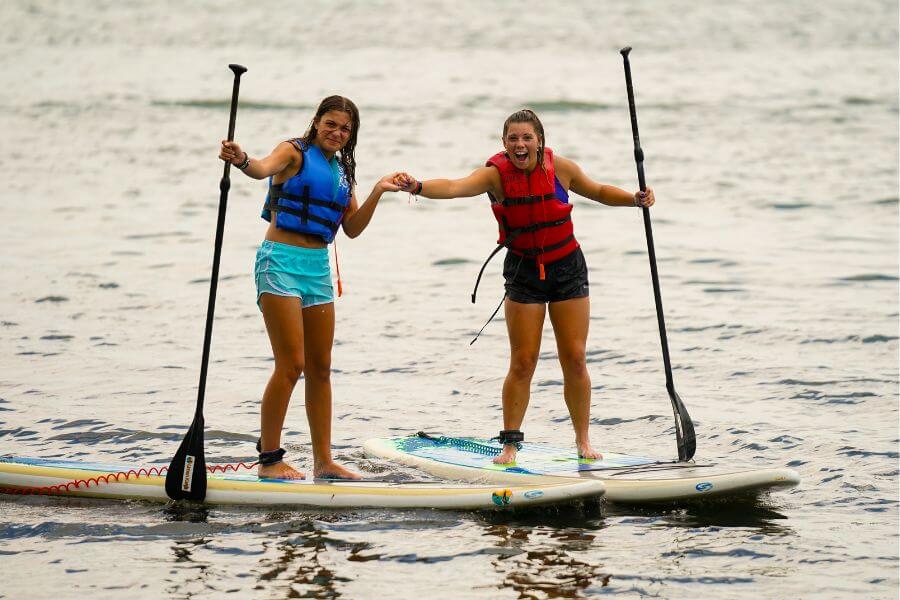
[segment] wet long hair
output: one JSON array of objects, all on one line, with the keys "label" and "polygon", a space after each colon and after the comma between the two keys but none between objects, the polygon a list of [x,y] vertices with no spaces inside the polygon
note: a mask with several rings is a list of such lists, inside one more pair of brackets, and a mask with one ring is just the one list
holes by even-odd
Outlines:
[{"label": "wet long hair", "polygon": [[544,129],[542,124],[535,112],[529,109],[521,109],[508,116],[504,123],[502,136],[505,144],[505,140],[510,124],[515,123],[530,123],[534,127],[535,131],[539,138],[539,144],[537,154],[537,165],[544,171],[544,159],[545,137]]},{"label": "wet long hair", "polygon": [[336,94],[323,99],[317,109],[308,129],[300,139],[307,144],[312,145],[318,134],[316,123],[324,114],[330,111],[341,111],[347,113],[351,120],[351,129],[350,136],[347,142],[337,155],[339,161],[342,166],[348,182],[351,186],[356,183],[355,174],[356,163],[354,153],[360,126],[360,118],[358,108],[350,99]]}]

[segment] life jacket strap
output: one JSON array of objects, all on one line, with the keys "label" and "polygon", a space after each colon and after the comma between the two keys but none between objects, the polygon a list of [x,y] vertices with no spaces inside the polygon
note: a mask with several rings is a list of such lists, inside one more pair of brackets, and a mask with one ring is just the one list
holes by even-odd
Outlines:
[{"label": "life jacket strap", "polygon": [[476,296],[479,285],[486,267],[493,258],[501,249],[505,247],[505,244],[498,244],[494,250],[492,251],[483,264],[478,274],[471,298],[472,304],[476,303]]},{"label": "life jacket strap", "polygon": [[571,215],[567,215],[563,218],[552,221],[539,222],[516,228],[510,228],[504,218],[503,227],[507,236],[511,236],[514,234],[517,236],[522,233],[532,233],[541,229],[559,226],[563,225],[571,220]]},{"label": "life jacket strap", "polygon": [[518,249],[510,248],[510,251],[518,255],[525,256],[532,258],[556,250],[565,246],[571,242],[575,237],[572,233],[562,240],[556,243],[540,248],[533,248],[520,250]]},{"label": "life jacket strap", "polygon": [[[328,228],[335,234],[339,228],[340,220],[334,221],[314,215],[309,213],[309,205],[313,204],[328,207],[342,213],[344,207],[337,203],[319,200],[308,196],[309,186],[304,186],[304,196],[298,196],[291,194],[286,194],[277,190],[274,185],[264,205],[264,209],[274,212],[281,212],[300,217],[302,224],[312,221]],[[301,209],[286,206],[279,202],[281,198],[301,203]]]},{"label": "life jacket strap", "polygon": [[521,250],[512,248],[512,244],[517,237],[524,233],[532,232],[545,227],[550,227],[562,224],[571,219],[568,215],[566,218],[551,222],[546,222],[519,228],[509,228],[505,216],[503,219],[503,226],[506,233],[504,240],[492,251],[484,262],[478,274],[471,298],[473,305],[476,301],[477,290],[486,267],[494,257],[504,246],[518,256],[526,256],[530,258],[536,257],[544,253],[553,251],[563,247],[569,243],[574,239],[574,235],[570,235],[558,242],[543,248],[533,248]]},{"label": "life jacket strap", "polygon": [[[470,345],[474,344],[486,328],[495,317],[503,305],[508,293],[504,290],[504,294],[497,306],[489,318],[471,341]],[[524,257],[520,257],[513,275],[513,280],[515,280],[522,263]],[[473,301],[474,303],[475,293],[477,290],[478,282],[476,282],[476,287],[473,293]],[[504,246],[500,245],[488,259],[488,262],[498,249]],[[484,271],[484,265],[481,270]],[[481,275],[479,273],[479,281]],[[487,262],[485,264],[486,267]]]},{"label": "life jacket strap", "polygon": [[553,200],[558,200],[558,196],[554,192],[542,195],[535,195],[519,197],[506,198],[500,203],[504,206],[514,206],[532,204]]},{"label": "life jacket strap", "polygon": [[309,186],[304,186],[304,191],[303,195],[291,194],[283,191],[283,184],[274,184],[270,192],[270,202],[276,202],[280,199],[283,199],[308,205],[315,205],[331,209],[338,212],[343,212],[345,206],[337,202],[319,199],[309,195]]},{"label": "life jacket strap", "polygon": [[341,297],[343,293],[343,288],[341,275],[339,265],[337,245],[337,238],[335,237],[333,244],[334,246],[335,264],[337,276],[337,281],[338,297]]}]

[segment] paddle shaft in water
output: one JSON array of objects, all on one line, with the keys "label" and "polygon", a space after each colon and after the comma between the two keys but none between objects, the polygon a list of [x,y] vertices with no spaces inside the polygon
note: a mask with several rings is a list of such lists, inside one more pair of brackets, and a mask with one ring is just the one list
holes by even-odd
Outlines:
[{"label": "paddle shaft in water", "polygon": [[[207,314],[197,400],[194,419],[169,467],[166,478],[166,494],[173,499],[183,499],[202,501],[206,494],[206,470],[204,452],[204,424],[203,409],[218,279],[228,194],[230,189],[230,161],[225,161],[223,175],[219,183],[220,197]],[[227,140],[232,142],[234,135],[241,75],[248,70],[244,67],[235,63],[228,66],[234,74]]]},{"label": "paddle shaft in water", "polygon": [[[643,219],[647,242],[657,317],[665,369],[666,387],[671,400],[675,416],[677,445],[679,460],[686,461],[692,458],[696,449],[696,440],[693,424],[683,403],[675,390],[668,345],[652,231],[649,207],[642,207]],[[640,143],[629,57],[630,46],[620,50],[623,57],[634,147],[634,155],[637,168],[640,190],[645,192],[646,186],[643,164],[644,156]]]}]

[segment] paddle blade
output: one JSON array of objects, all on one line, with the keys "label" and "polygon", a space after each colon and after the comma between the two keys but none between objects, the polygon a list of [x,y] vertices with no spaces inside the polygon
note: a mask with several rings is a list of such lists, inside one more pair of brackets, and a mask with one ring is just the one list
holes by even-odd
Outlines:
[{"label": "paddle blade", "polygon": [[201,414],[193,422],[170,464],[167,472],[165,486],[167,495],[174,500],[182,500],[201,501],[205,499],[207,484],[204,450],[204,421]]},{"label": "paddle blade", "polygon": [[693,423],[679,395],[672,389],[670,393],[674,411],[676,424],[676,433],[679,461],[688,461],[692,459],[696,450],[696,438]]}]

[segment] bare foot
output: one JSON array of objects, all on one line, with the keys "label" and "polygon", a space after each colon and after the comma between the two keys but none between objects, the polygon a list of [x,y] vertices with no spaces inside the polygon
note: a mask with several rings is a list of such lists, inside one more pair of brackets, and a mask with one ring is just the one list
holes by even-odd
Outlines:
[{"label": "bare foot", "polygon": [[284,479],[288,480],[305,479],[304,473],[298,471],[288,464],[282,461],[273,464],[264,466],[258,465],[258,477],[261,479]]},{"label": "bare foot", "polygon": [[332,461],[330,462],[315,466],[314,471],[314,478],[331,479],[339,479],[354,480],[363,478],[359,474],[352,472]]},{"label": "bare foot", "polygon": [[594,450],[590,442],[576,442],[579,458],[586,459],[602,459],[603,457],[601,453]]},{"label": "bare foot", "polygon": [[509,444],[505,444],[501,453],[501,454],[492,459],[493,463],[498,464],[509,464],[515,462],[517,453],[517,449],[515,445]]}]

